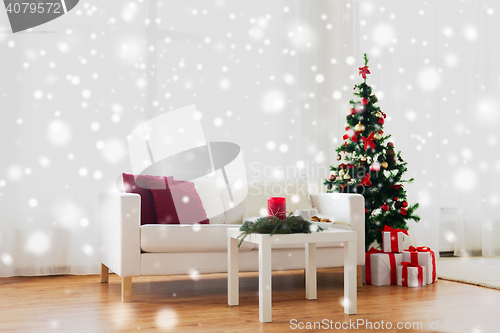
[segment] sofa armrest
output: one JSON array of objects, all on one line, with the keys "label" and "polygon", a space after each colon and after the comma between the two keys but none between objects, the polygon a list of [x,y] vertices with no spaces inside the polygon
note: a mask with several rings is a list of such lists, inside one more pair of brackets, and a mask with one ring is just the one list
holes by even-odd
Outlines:
[{"label": "sofa armrest", "polygon": [[141,259],[140,236],[140,195],[128,193],[104,193],[99,195],[98,210],[98,232],[99,258],[100,262],[116,273],[122,278],[127,277],[140,276],[140,263]]},{"label": "sofa armrest", "polygon": [[365,213],[364,198],[361,194],[333,193],[321,193],[319,194],[312,194],[311,197],[314,208],[318,209],[320,214],[334,217],[334,222],[341,222],[349,224],[352,230],[357,231],[357,265],[364,265],[365,255]]}]

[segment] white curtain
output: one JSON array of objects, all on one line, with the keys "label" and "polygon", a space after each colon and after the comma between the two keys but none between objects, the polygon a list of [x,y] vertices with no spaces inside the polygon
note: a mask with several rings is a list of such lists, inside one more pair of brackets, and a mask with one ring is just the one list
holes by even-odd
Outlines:
[{"label": "white curtain", "polygon": [[478,255],[489,256],[500,255],[500,239],[499,196],[497,192],[500,182],[496,175],[500,170],[500,158],[497,147],[499,140],[498,128],[500,124],[500,64],[497,59],[500,48],[495,33],[500,30],[500,7],[497,1],[432,1],[420,2],[387,0],[383,1],[359,1],[360,53],[367,52],[370,56],[371,72],[368,81],[375,89],[382,108],[390,117],[385,127],[387,132],[394,135],[393,141],[408,162],[409,176],[415,177],[415,183],[407,187],[411,201],[420,203],[421,222],[411,224],[411,231],[415,236],[418,245],[428,245],[443,251],[452,250],[458,255]]},{"label": "white curtain", "polygon": [[[182,106],[197,104],[207,141],[233,141],[241,147],[249,174],[292,176],[310,167],[308,177],[317,184],[327,175],[328,155],[341,128],[340,102],[346,103],[355,68],[354,60],[345,68],[345,57],[355,55],[353,43],[353,3],[349,1],[321,1],[297,0],[217,1],[184,0],[162,1],[114,1],[82,2],[64,16],[25,33],[8,34],[9,24],[5,11],[0,11],[0,95],[2,108],[0,119],[0,276],[54,274],[89,274],[98,272],[97,243],[97,197],[100,192],[115,191],[115,180],[121,172],[130,172],[126,138],[136,126],[156,115]],[[344,87],[343,79],[351,80]]]}]

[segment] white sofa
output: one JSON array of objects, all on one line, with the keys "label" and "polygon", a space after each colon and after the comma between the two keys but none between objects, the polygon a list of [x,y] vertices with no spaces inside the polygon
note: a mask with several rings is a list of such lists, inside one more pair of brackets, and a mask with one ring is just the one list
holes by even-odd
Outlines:
[{"label": "white sofa", "polygon": [[[226,229],[240,226],[243,219],[242,206],[225,212],[223,216],[218,216],[210,219],[210,225],[140,225],[140,195],[124,193],[106,193],[99,196],[99,259],[101,263],[101,282],[108,282],[109,268],[122,278],[122,302],[131,301],[132,287],[132,277],[184,274],[195,275],[206,273],[227,273],[227,248]],[[355,230],[358,236],[357,250],[358,286],[361,282],[361,268],[364,263],[365,232],[364,227],[364,198],[357,194],[311,194],[312,207],[319,209],[319,213],[342,223],[332,225],[334,227]],[[305,252],[304,247],[285,245],[272,248],[272,260],[273,270],[305,269]],[[325,243],[317,246],[317,268],[343,267],[343,251],[341,244]],[[258,271],[258,251],[253,244],[243,242],[240,251],[240,271]],[[209,201],[214,202],[219,198],[212,196]],[[210,210],[204,201],[205,210]]]}]

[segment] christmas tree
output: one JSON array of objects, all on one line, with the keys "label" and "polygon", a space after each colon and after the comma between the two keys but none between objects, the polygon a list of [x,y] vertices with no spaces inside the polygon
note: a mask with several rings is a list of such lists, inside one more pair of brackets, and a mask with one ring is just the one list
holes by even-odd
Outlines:
[{"label": "christmas tree", "polygon": [[359,67],[359,74],[365,81],[354,86],[354,95],[358,97],[350,102],[352,108],[347,116],[347,122],[346,133],[343,137],[344,143],[335,150],[338,154],[337,159],[341,164],[330,167],[331,173],[330,178],[324,182],[329,192],[354,193],[363,194],[365,201],[365,244],[366,250],[375,240],[380,246],[382,241],[381,229],[386,225],[399,229],[408,229],[406,221],[411,219],[418,222],[421,218],[414,214],[419,204],[408,205],[407,196],[403,183],[411,183],[414,179],[402,180],[403,175],[407,170],[406,163],[401,156],[401,152],[395,153],[394,144],[389,141],[390,135],[384,135],[383,128],[386,116],[376,104],[378,100],[376,96],[372,94],[372,89],[366,82],[367,75],[371,74],[368,68],[368,56],[364,54],[364,67]]}]

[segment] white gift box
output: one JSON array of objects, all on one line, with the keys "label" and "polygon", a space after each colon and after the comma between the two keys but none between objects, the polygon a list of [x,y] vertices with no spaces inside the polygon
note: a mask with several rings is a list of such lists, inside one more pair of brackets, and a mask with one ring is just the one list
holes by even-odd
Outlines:
[{"label": "white gift box", "polygon": [[[399,253],[403,252],[403,232],[399,232],[383,231],[382,234],[382,251],[385,252]],[[397,240],[397,245],[394,249],[392,246],[392,235],[394,234],[396,238],[397,236],[396,242]]]},{"label": "white gift box", "polygon": [[[403,262],[411,262],[417,264],[426,268],[426,279],[427,285],[437,281],[437,271],[434,275],[435,277],[433,280],[433,272],[437,269],[435,260],[433,260],[432,253],[423,251],[415,251],[405,250],[403,253]],[[416,249],[412,247],[411,249]]]},{"label": "white gift box", "polygon": [[[417,287],[426,285],[426,268],[421,266],[422,270],[422,283],[419,283],[419,267],[409,267],[411,266],[407,267],[407,277],[406,275],[407,282],[407,286],[410,287]],[[403,285],[403,270],[404,266],[400,265],[397,268],[397,284],[401,286]]]},{"label": "white gift box", "polygon": [[[391,264],[390,255],[394,256],[393,273],[394,274],[398,273],[396,272],[397,266],[401,264],[402,260],[402,253],[371,253],[370,258],[371,284],[379,286],[384,285],[391,285]],[[366,262],[363,268],[363,282],[367,284],[365,275],[366,269]],[[397,280],[396,278],[393,284],[396,284]]]}]

